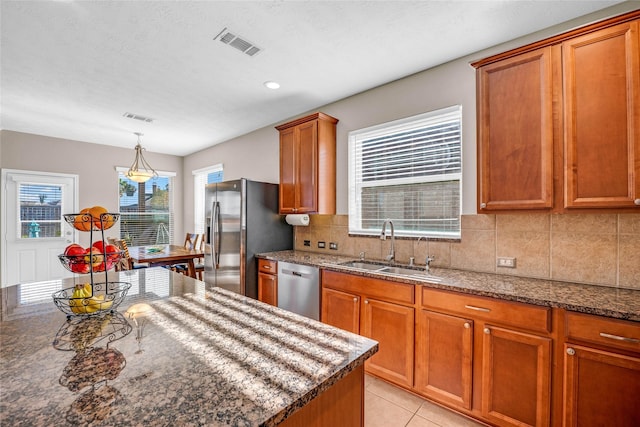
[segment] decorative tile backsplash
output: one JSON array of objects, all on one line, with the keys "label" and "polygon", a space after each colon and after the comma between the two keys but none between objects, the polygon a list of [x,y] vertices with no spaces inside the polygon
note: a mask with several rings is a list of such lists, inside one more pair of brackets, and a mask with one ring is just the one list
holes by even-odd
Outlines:
[{"label": "decorative tile backsplash", "polygon": [[[413,256],[418,264],[424,265],[426,255],[436,256],[431,265],[472,271],[485,272],[634,289],[640,289],[640,214],[557,214],[533,214],[467,215],[462,217],[462,237],[460,242],[429,241],[413,239],[395,239],[396,262],[406,264]],[[365,252],[367,259],[382,260],[389,252],[390,239],[383,241],[377,237],[348,236],[348,215],[311,215],[310,225],[306,227],[295,227],[295,249],[314,252],[358,257],[360,252]],[[497,257],[516,257],[516,268],[497,267]],[[337,244],[337,250],[329,249],[331,241]],[[318,247],[318,241],[326,243],[324,250]],[[304,240],[309,240],[310,246],[304,246]]]}]

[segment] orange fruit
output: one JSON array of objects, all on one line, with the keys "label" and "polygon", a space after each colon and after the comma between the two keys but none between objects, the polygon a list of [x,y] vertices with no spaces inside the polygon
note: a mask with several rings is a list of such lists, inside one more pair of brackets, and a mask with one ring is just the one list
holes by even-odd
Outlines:
[{"label": "orange fruit", "polygon": [[105,229],[110,228],[113,224],[113,218],[109,215],[103,215],[101,224],[101,215],[108,213],[107,209],[101,206],[95,206],[91,208],[90,207],[89,212],[93,219],[94,225],[97,229],[101,229],[103,224]]},{"label": "orange fruit", "polygon": [[92,221],[90,217],[89,208],[86,208],[81,210],[79,214],[75,216],[74,221],[74,228],[81,231],[90,231],[92,226]]}]

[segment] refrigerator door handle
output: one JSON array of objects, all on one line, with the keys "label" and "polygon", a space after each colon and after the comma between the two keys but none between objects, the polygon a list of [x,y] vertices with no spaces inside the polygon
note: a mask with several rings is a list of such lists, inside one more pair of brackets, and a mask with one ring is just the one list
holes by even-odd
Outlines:
[{"label": "refrigerator door handle", "polygon": [[219,202],[214,202],[214,213],[213,217],[215,222],[213,227],[214,233],[214,238],[213,242],[214,247],[213,260],[213,265],[214,269],[218,269],[220,262],[221,241],[220,218],[220,209]]},{"label": "refrigerator door handle", "polygon": [[212,254],[211,257],[211,266],[214,271],[216,268],[216,258],[218,250],[216,246],[217,233],[216,229],[217,225],[217,203],[215,200],[212,204],[210,221],[209,225],[210,233],[210,242]]}]

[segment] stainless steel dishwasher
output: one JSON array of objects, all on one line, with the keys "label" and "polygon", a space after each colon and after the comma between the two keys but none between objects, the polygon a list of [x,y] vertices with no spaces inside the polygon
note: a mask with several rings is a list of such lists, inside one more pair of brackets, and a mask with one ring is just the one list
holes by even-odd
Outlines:
[{"label": "stainless steel dishwasher", "polygon": [[278,261],[278,307],[319,321],[320,307],[319,269],[316,267]]}]

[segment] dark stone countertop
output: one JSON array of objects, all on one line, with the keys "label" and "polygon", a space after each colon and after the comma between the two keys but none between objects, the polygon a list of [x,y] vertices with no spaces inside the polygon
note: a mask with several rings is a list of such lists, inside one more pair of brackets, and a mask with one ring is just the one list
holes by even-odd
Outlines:
[{"label": "dark stone countertop", "polygon": [[[53,304],[51,293],[85,281],[81,278],[2,288],[2,320],[0,324],[0,425],[56,426],[73,425],[111,426],[268,426],[276,424],[352,371],[378,350],[374,341],[206,284],[163,268],[149,268],[111,274],[109,280],[132,283],[128,296],[113,314],[84,318],[74,317],[69,320]],[[127,311],[146,307],[152,310],[145,315],[131,318]]]},{"label": "dark stone countertop", "polygon": [[640,290],[634,290],[530,278],[432,267],[430,273],[443,279],[440,283],[432,283],[376,272],[358,270],[338,264],[357,259],[353,257],[338,256],[291,250],[258,254],[257,257],[271,260],[315,266],[329,270],[349,273],[368,277],[379,278],[445,290],[526,303],[543,306],[563,308],[572,311],[640,322]]}]

